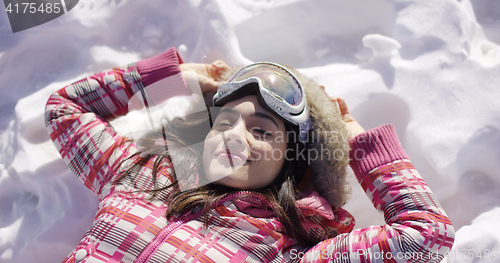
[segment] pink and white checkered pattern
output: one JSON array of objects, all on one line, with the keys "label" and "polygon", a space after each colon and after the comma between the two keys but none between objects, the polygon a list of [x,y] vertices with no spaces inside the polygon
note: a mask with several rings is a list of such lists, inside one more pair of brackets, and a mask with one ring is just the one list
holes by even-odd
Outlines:
[{"label": "pink and white checkered pattern", "polygon": [[[258,218],[245,208],[267,210],[267,202],[262,196],[255,194],[235,202],[235,198],[247,193],[236,194],[220,202],[210,213],[208,229],[204,227],[197,214],[188,213],[172,221],[165,219],[165,213],[168,205],[138,190],[147,190],[155,188],[151,176],[154,163],[149,163],[138,173],[119,184],[113,184],[114,180],[136,160],[132,159],[120,166],[124,159],[136,152],[136,147],[133,142],[116,134],[114,130],[107,121],[127,113],[130,98],[156,81],[181,73],[178,64],[183,62],[174,47],[159,56],[97,74],[74,83],[56,92],[49,98],[46,108],[46,125],[50,136],[65,162],[90,190],[98,195],[100,202],[93,226],[84,236],[79,244],[63,262],[75,262],[76,251],[84,251],[85,258],[78,262],[280,262],[291,261],[314,262],[439,262],[450,249],[454,239],[454,230],[448,218],[429,188],[410,162],[399,144],[394,128],[388,125],[368,131],[350,142],[353,150],[363,150],[366,158],[350,161],[359,181],[376,208],[385,215],[386,225],[353,230],[354,220],[347,212],[339,208],[332,211],[325,199],[312,192],[296,203],[306,218],[303,223],[309,233],[323,235],[322,227],[334,228],[339,234],[311,247],[300,244],[283,233],[282,224],[272,215]],[[159,185],[165,185],[172,181],[171,173],[173,168],[171,162],[165,158],[159,167]],[[164,87],[170,91],[166,97],[190,93],[185,87]]]}]

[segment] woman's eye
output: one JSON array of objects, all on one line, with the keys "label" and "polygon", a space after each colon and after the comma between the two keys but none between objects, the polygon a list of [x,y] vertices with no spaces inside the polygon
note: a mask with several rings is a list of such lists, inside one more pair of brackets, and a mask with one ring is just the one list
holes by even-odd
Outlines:
[{"label": "woman's eye", "polygon": [[221,131],[222,130],[226,130],[231,128],[231,124],[230,124],[226,122],[220,122],[216,124],[214,128],[217,130]]},{"label": "woman's eye", "polygon": [[252,130],[256,136],[260,137],[264,137],[271,136],[272,134],[272,133],[263,129],[253,128]]}]

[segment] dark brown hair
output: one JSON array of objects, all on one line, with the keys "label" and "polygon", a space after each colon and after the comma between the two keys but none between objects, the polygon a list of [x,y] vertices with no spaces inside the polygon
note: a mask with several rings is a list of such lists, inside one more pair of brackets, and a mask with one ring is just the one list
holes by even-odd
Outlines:
[{"label": "dark brown hair", "polygon": [[[197,144],[202,146],[205,138],[199,130],[207,126],[210,119],[206,113],[194,113],[183,118],[177,117],[172,120],[162,127],[148,133],[139,140],[138,145],[139,151],[128,159],[134,159],[134,164],[120,176],[117,182],[126,180],[131,183],[135,183],[133,177],[143,166],[152,161],[153,165],[153,189],[147,191],[157,198],[169,204],[166,216],[171,219],[189,211],[194,212],[198,211],[202,213],[202,221],[208,226],[209,216],[208,212],[218,204],[222,199],[230,194],[241,190],[211,183],[192,189],[184,191],[180,191],[178,178],[172,168],[172,176],[174,180],[171,184],[161,187],[156,183],[161,161],[165,158],[171,159],[171,155],[175,155],[177,162],[176,170],[181,169],[182,174],[200,175],[200,177],[204,177],[202,166],[203,147],[192,147]],[[306,244],[314,244],[320,242],[322,237],[306,232],[301,223],[303,218],[295,205],[297,192],[296,187],[296,178],[301,178],[307,167],[307,160],[294,159],[296,151],[302,149],[303,146],[296,137],[298,132],[294,126],[285,123],[286,130],[295,132],[287,132],[287,153],[293,156],[285,158],[284,163],[275,181],[265,188],[253,190],[266,198],[272,206],[277,218],[284,227],[286,234]],[[158,143],[158,141],[166,142],[168,139],[171,149],[165,147],[166,143]]]},{"label": "dark brown hair", "polygon": [[[176,156],[176,171],[183,175],[194,176],[199,175],[203,178],[202,159],[203,150],[202,146],[208,131],[204,134],[198,131],[210,125],[210,117],[205,113],[195,113],[182,118],[175,118],[166,125],[148,133],[138,142],[139,151],[127,159],[135,162],[117,181],[138,185],[133,175],[140,171],[143,166],[153,163],[152,187],[147,187],[147,192],[151,193],[156,198],[169,204],[166,216],[170,219],[187,212],[199,212],[203,213],[202,220],[208,227],[208,212],[213,208],[225,197],[240,190],[215,184],[207,184],[197,188],[185,191],[180,190],[178,178],[172,168],[173,183],[159,186],[157,182],[158,174],[163,172],[160,165],[166,158],[172,161],[171,156]],[[331,156],[322,156],[316,160],[305,160],[293,159],[297,151],[301,151],[303,146],[298,139],[293,137],[298,135],[297,128],[285,122],[288,137],[287,154],[292,154],[292,158],[286,157],[281,170],[275,181],[265,188],[252,191],[262,194],[269,202],[278,219],[289,236],[306,244],[315,244],[326,238],[335,236],[337,233],[320,224],[325,232],[321,234],[316,231],[306,232],[301,223],[302,216],[295,205],[295,199],[297,195],[297,185],[304,174],[309,161],[312,175],[307,184],[306,190],[316,190],[327,199],[330,205],[335,208],[340,207],[347,201],[350,191],[346,178],[346,168],[349,161],[348,157],[349,147],[347,140],[337,139],[335,134],[320,132],[319,140],[307,143],[307,147],[323,154],[323,146],[337,154],[336,148],[342,150],[345,156],[341,158],[331,158]],[[335,131],[343,135],[347,132],[335,105],[331,102],[326,93],[316,82],[291,67],[285,66],[297,76],[305,89],[310,110],[310,115],[312,122],[312,130],[319,131]],[[206,107],[211,107],[214,93],[203,94]],[[165,148],[168,139],[170,149]],[[226,74],[225,80],[231,74]],[[159,139],[163,143],[157,143]]]}]

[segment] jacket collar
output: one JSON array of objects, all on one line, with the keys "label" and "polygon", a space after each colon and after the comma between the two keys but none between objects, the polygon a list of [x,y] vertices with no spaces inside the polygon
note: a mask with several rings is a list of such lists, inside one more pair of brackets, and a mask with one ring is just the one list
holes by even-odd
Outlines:
[{"label": "jacket collar", "polygon": [[[335,208],[331,207],[326,199],[314,191],[300,193],[296,202],[296,205],[304,218],[301,223],[306,231],[311,232],[321,231],[324,238],[332,238],[334,235],[351,232],[355,224],[354,217],[347,211],[339,207]],[[271,205],[265,197],[260,194],[245,191],[241,191],[224,198],[221,202],[232,201],[240,212],[259,218],[270,218],[277,217]],[[335,233],[333,236],[326,233]]]}]

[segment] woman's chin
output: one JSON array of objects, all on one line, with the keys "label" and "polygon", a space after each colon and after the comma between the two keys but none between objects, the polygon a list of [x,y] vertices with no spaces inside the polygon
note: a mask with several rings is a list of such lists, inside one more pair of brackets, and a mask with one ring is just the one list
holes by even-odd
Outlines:
[{"label": "woman's chin", "polygon": [[220,179],[216,181],[215,180],[215,184],[221,185],[233,188],[242,190],[246,190],[249,189],[246,181],[243,181],[238,179],[231,176],[227,176],[225,177]]},{"label": "woman's chin", "polygon": [[213,182],[217,184],[235,188],[242,189],[247,188],[248,170],[243,167],[239,169],[234,171],[234,173],[230,166],[229,168],[225,167],[210,167],[218,169],[214,169],[207,174],[207,178],[208,178],[210,182]]}]

